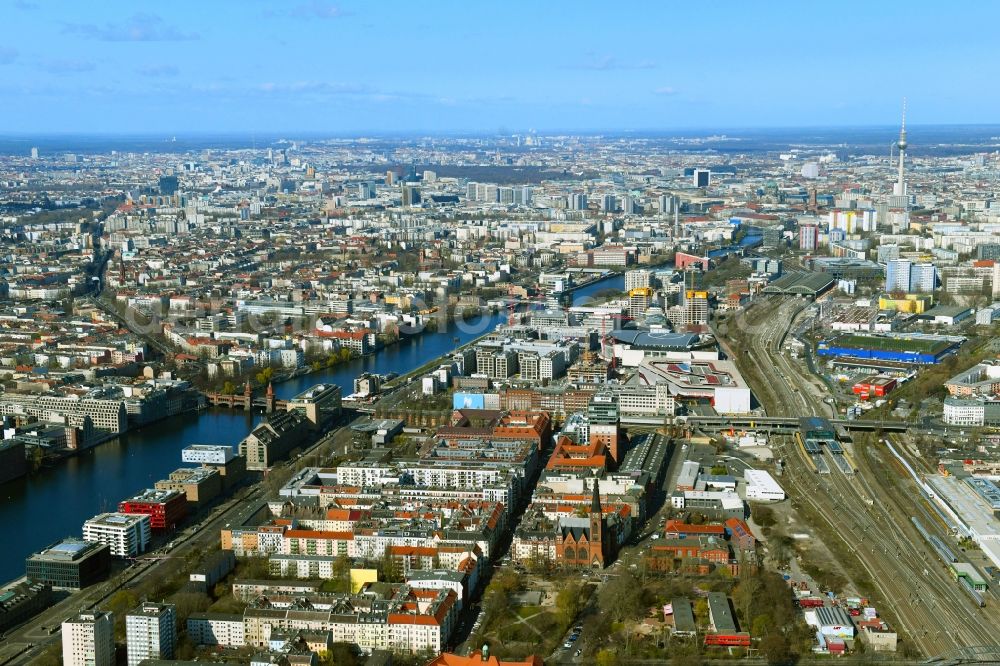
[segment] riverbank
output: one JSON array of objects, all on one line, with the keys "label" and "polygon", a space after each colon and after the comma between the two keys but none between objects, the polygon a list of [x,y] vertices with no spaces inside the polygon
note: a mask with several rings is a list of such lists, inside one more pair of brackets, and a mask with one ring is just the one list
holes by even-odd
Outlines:
[{"label": "riverbank", "polygon": [[[103,511],[114,510],[119,500],[149,487],[182,465],[180,450],[191,444],[236,445],[264,416],[259,412],[210,407],[201,411],[189,411],[112,438],[99,446],[88,449],[30,477],[23,477],[0,486],[0,523],[10,525],[30,525],[32,529],[0,550],[0,580],[13,580],[23,575],[25,558],[42,547],[68,535],[79,535],[84,521]],[[346,395],[352,392],[354,378],[364,372],[385,375],[391,372],[409,376],[426,370],[443,356],[474,342],[507,320],[504,312],[447,324],[437,331],[402,337],[399,343],[385,348],[377,355],[354,358],[333,368],[289,378],[274,388],[277,399],[289,399],[318,383],[339,384]],[[620,273],[575,289],[574,298],[580,300],[602,289],[623,288],[624,277]]]}]

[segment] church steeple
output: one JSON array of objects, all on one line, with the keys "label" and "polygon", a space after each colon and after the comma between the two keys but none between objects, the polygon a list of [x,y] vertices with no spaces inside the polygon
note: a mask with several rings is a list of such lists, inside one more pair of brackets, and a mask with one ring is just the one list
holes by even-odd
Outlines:
[{"label": "church steeple", "polygon": [[593,546],[594,550],[601,554],[601,561],[603,567],[603,513],[600,498],[600,494],[598,481],[595,477],[594,482],[592,500],[590,512],[590,534],[589,538]]},{"label": "church steeple", "polygon": [[598,481],[595,477],[594,482],[591,509],[591,515],[596,514],[599,516],[602,514],[602,510],[600,502],[600,498]]}]

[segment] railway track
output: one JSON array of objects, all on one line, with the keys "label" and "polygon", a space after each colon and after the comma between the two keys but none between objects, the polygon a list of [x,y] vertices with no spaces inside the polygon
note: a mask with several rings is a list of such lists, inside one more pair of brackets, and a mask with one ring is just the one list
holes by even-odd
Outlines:
[{"label": "railway track", "polygon": [[[858,471],[850,475],[839,462],[826,460],[839,454],[828,453],[810,456],[802,447],[792,444],[782,446],[786,463],[784,481],[795,500],[809,507],[822,523],[814,527],[838,540],[865,573],[873,589],[891,609],[897,623],[924,654],[939,654],[955,648],[993,643],[1000,627],[996,618],[976,607],[933,554],[928,552],[908,516],[926,517],[925,523],[938,522],[919,500],[920,492],[907,476],[899,478],[897,490],[873,486],[873,466],[879,464],[863,446],[854,451],[850,467]],[[753,307],[761,310],[747,319],[740,344],[752,353],[734,353],[727,349],[753,384],[752,388],[770,416],[828,416],[831,408],[815,389],[817,385],[780,351],[781,344],[806,306],[794,301],[765,301]]]}]

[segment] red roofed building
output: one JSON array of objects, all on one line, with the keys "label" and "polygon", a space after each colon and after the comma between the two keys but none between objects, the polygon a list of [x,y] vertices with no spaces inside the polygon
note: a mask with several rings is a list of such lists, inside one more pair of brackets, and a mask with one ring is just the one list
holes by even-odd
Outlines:
[{"label": "red roofed building", "polygon": [[664,536],[668,539],[679,539],[691,536],[714,536],[719,538],[723,538],[725,534],[725,529],[723,525],[696,525],[684,523],[678,520],[670,520],[666,522],[664,529]]},{"label": "red roofed building", "polygon": [[756,546],[756,539],[745,522],[737,518],[731,518],[725,521],[725,529],[734,550],[749,551],[755,550]]},{"label": "red roofed building", "polygon": [[604,470],[607,466],[607,448],[603,442],[594,440],[586,444],[576,444],[569,437],[560,436],[545,468],[552,471],[574,471],[587,468],[598,470]]},{"label": "red roofed building", "polygon": [[472,439],[514,440],[535,442],[537,450],[542,450],[551,437],[551,416],[543,411],[512,410],[506,413],[496,410],[460,409],[453,412],[449,425],[440,427],[436,433],[438,437],[450,442]]},{"label": "red roofed building", "polygon": [[536,441],[539,451],[551,440],[551,419],[546,412],[511,411],[502,417],[493,431],[493,438],[505,440],[527,440]]},{"label": "red roofed building", "polygon": [[368,329],[356,331],[351,331],[337,330],[329,332],[323,331],[317,331],[317,336],[321,338],[333,339],[337,341],[340,347],[349,349],[359,354],[364,355],[370,353],[374,350],[376,342],[376,337],[374,332]]},{"label": "red roofed building", "polygon": [[725,566],[735,575],[739,569],[739,563],[732,559],[728,544],[720,538],[705,536],[691,536],[686,538],[677,538],[659,542],[652,546],[646,560],[648,568],[655,571],[682,571],[706,575],[719,566]]}]

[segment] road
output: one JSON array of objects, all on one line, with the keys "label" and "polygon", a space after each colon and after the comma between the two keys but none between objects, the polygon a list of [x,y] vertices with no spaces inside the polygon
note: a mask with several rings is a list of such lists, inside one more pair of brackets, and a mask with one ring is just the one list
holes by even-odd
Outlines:
[{"label": "road", "polygon": [[[83,609],[96,608],[107,602],[114,593],[123,588],[135,586],[164,569],[169,561],[161,550],[144,556],[112,579],[71,595],[18,629],[8,632],[0,645],[0,664],[20,665],[30,663],[53,643],[61,640],[61,633],[49,634],[47,629],[60,626],[62,622]],[[220,529],[227,521],[231,521],[246,504],[261,500],[264,488],[259,485],[243,490],[211,512],[198,526],[184,530],[174,540],[175,547],[170,550],[170,558],[184,557],[194,549],[203,549],[218,541]],[[28,644],[33,644],[34,648],[26,649]]]},{"label": "road", "polygon": [[[100,608],[120,589],[133,587],[154,576],[163,575],[171,559],[184,558],[194,551],[202,551],[218,543],[221,529],[249,506],[266,498],[267,486],[262,482],[237,490],[235,495],[208,512],[199,522],[186,528],[175,536],[169,554],[162,549],[139,558],[129,567],[109,580],[69,596],[20,627],[8,631],[0,641],[0,666],[18,666],[31,663],[53,644],[62,639],[58,631],[50,634],[47,629],[61,626],[62,622],[83,609]],[[347,454],[351,439],[349,426],[335,428],[324,435],[291,464],[295,468],[302,468],[322,446],[333,443],[332,455]]]},{"label": "road", "polygon": [[[901,475],[893,488],[879,482],[874,466],[888,463],[880,457],[872,457],[864,447],[853,448],[856,474],[845,474],[831,461],[831,454],[825,453],[831,472],[817,475],[801,448],[788,443],[778,448],[786,463],[782,481],[794,503],[809,509],[819,523],[814,525],[834,553],[853,555],[855,569],[864,571],[874,591],[888,604],[900,627],[924,654],[936,655],[958,646],[992,644],[1000,626],[996,615],[977,608],[934,557],[910,523],[909,516],[922,514],[927,510],[919,505],[919,491],[911,481]],[[818,379],[781,351],[781,343],[793,331],[806,305],[801,300],[762,300],[751,308],[755,310],[729,340],[719,340],[736,361],[770,416],[830,416],[831,410]],[[731,343],[751,353],[736,354]]]}]

